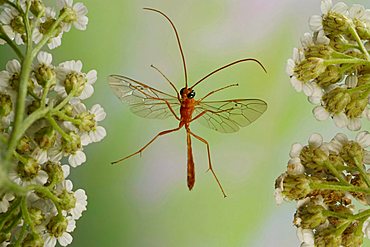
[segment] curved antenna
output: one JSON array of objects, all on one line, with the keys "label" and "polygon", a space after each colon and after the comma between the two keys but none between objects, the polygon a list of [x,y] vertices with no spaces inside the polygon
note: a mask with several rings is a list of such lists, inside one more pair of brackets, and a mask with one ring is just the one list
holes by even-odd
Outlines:
[{"label": "curved antenna", "polygon": [[181,98],[179,93],[177,89],[173,83],[169,80],[167,76],[156,67],[152,64],[151,67],[161,74],[165,79],[171,86],[175,91],[177,95],[178,100],[181,102]]},{"label": "curved antenna", "polygon": [[194,84],[190,89],[192,89],[201,82],[203,81],[212,75],[226,68],[242,62],[251,61],[253,61],[259,64],[266,73],[268,73],[267,72],[265,68],[257,59],[251,58],[248,58],[244,59],[238,60],[223,66],[217,69],[205,76]]},{"label": "curved antenna", "polygon": [[147,10],[159,13],[167,19],[171,25],[175,33],[177,41],[181,55],[183,64],[184,72],[185,81],[185,85],[186,89],[188,87],[188,83],[187,72],[185,58],[181,44],[180,40],[179,35],[176,28],[174,24],[168,16],[162,12],[158,10],[151,8],[144,8],[142,9]]}]

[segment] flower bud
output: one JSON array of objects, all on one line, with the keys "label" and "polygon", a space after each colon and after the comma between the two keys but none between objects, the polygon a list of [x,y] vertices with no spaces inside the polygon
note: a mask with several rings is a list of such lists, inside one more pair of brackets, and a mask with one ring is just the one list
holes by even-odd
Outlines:
[{"label": "flower bud", "polygon": [[35,133],[35,137],[34,139],[41,149],[48,149],[53,146],[55,142],[57,137],[56,132],[50,125],[49,127],[45,127],[41,129]]},{"label": "flower bud", "polygon": [[36,100],[33,100],[27,107],[27,114],[29,115],[33,113],[35,111],[40,108],[40,101]]},{"label": "flower bud", "polygon": [[78,117],[81,121],[81,122],[78,127],[79,127],[79,129],[83,131],[88,132],[94,129],[96,125],[96,122],[94,118],[94,115],[88,112],[84,112],[77,116],[77,119]]},{"label": "flower bud", "polygon": [[64,179],[64,174],[62,168],[59,164],[51,162],[47,162],[44,168],[48,175],[48,180],[47,185],[49,185],[52,183],[56,184],[62,182]]},{"label": "flower bud", "polygon": [[30,137],[29,137],[25,135],[19,141],[16,150],[19,154],[27,154],[31,152],[31,142],[32,144]]},{"label": "flower bud", "polygon": [[41,168],[41,167],[37,162],[37,161],[31,158],[28,158],[26,163],[19,162],[17,167],[17,171],[22,180],[30,180],[36,177]]},{"label": "flower bud", "polygon": [[65,89],[68,95],[73,89],[76,89],[76,93],[75,96],[79,96],[82,92],[87,81],[85,77],[81,74],[73,73],[68,74],[65,79],[64,82]]},{"label": "flower bud", "polygon": [[310,57],[317,58],[323,58],[327,59],[331,57],[331,55],[334,51],[329,45],[323,44],[315,44],[317,45],[313,45],[306,48],[304,52],[306,58],[312,58]]},{"label": "flower bud", "polygon": [[32,0],[30,8],[31,11],[35,16],[40,17],[44,15],[45,11],[45,6],[41,0]]},{"label": "flower bud", "polygon": [[300,154],[300,157],[302,165],[306,168],[308,173],[313,174],[320,173],[326,169],[323,165],[323,161],[324,162],[328,159],[328,155],[322,150],[320,148],[316,148],[308,146],[304,146]]},{"label": "flower bud", "polygon": [[356,142],[352,141],[348,141],[350,142],[345,143],[340,151],[340,155],[342,158],[347,164],[347,165],[356,167],[356,165],[354,162],[355,159],[362,164],[364,155],[364,151],[362,147]]},{"label": "flower bud", "polygon": [[14,31],[18,33],[23,34],[25,33],[25,27],[22,16],[19,15],[15,17],[11,20],[10,25]]},{"label": "flower bud", "polygon": [[299,64],[295,67],[294,72],[297,77],[298,80],[305,82],[309,81],[316,78],[322,73],[326,70],[326,66],[324,63],[324,59],[321,58],[311,57],[304,60]]},{"label": "flower bud", "polygon": [[70,140],[68,140],[62,139],[62,144],[63,150],[65,153],[72,154],[81,149],[81,143],[80,136],[74,132],[69,132]]},{"label": "flower bud", "polygon": [[76,21],[77,21],[77,17],[76,13],[72,8],[68,7],[64,7],[60,12],[60,16],[61,15],[65,13],[67,13],[66,16],[63,21],[67,23],[72,23]]},{"label": "flower bud", "polygon": [[43,64],[42,63],[39,67],[34,70],[34,73],[37,80],[38,84],[44,87],[45,87],[46,84],[49,84],[50,87],[54,86],[56,83],[56,74],[54,69],[50,67]]},{"label": "flower bud", "polygon": [[326,209],[324,207],[320,205],[316,205],[312,203],[308,203],[298,208],[297,212],[296,213],[295,218],[300,218],[300,220],[294,220],[300,224],[296,226],[298,227],[302,227],[304,229],[313,229],[317,227],[326,222],[327,218],[323,213]]},{"label": "flower bud", "polygon": [[324,15],[322,22],[323,28],[326,34],[336,35],[347,34],[351,20],[347,17],[346,16],[339,13],[333,12],[329,12],[325,17]]},{"label": "flower bud", "polygon": [[329,45],[335,49],[336,51],[340,52],[344,52],[348,50],[348,47],[349,43],[347,39],[341,35],[333,36],[335,35],[329,35],[330,41]]},{"label": "flower bud", "polygon": [[39,235],[34,233],[33,234],[29,233],[25,238],[22,243],[22,247],[42,247],[44,246],[44,242],[43,238]]},{"label": "flower bud", "polygon": [[302,174],[300,175],[289,175],[289,174],[284,178],[283,183],[283,190],[282,192],[285,197],[291,200],[299,200],[304,198],[312,191],[310,187],[310,180],[306,178],[306,176]]},{"label": "flower bud", "polygon": [[360,117],[367,106],[368,104],[368,99],[360,96],[360,94],[352,94],[351,96],[351,100],[346,107],[345,114],[346,112],[347,117],[351,119],[355,118]]},{"label": "flower bud", "polygon": [[11,97],[7,94],[0,92],[0,117],[5,117],[9,115],[12,111],[12,107],[13,105],[11,99]]},{"label": "flower bud", "polygon": [[316,233],[315,236],[315,247],[341,246],[341,235],[337,235],[334,228],[332,227],[330,227]]},{"label": "flower bud", "polygon": [[357,19],[354,19],[353,22],[355,26],[356,30],[358,34],[361,39],[366,40],[370,39],[370,29],[368,25],[369,24],[364,23],[364,22]]},{"label": "flower bud", "polygon": [[344,89],[338,87],[323,95],[322,99],[324,102],[326,110],[330,112],[330,113],[337,114],[343,112],[345,108],[349,103],[351,101],[351,97],[349,93]]},{"label": "flower bud", "polygon": [[334,65],[329,65],[323,73],[319,75],[316,79],[318,85],[323,88],[327,87],[340,81],[343,77],[343,76],[339,67]]},{"label": "flower bud", "polygon": [[32,221],[35,225],[41,225],[45,219],[45,217],[42,211],[43,210],[41,210],[37,208],[30,208],[29,211],[30,217]]},{"label": "flower bud", "polygon": [[61,194],[58,195],[58,196],[60,199],[60,205],[63,210],[69,210],[75,207],[76,203],[76,199],[73,192],[68,192],[67,190],[63,190]]},{"label": "flower bud", "polygon": [[65,231],[66,233],[67,225],[68,227],[68,222],[66,218],[62,216],[58,215],[53,217],[52,217],[49,222],[46,226],[46,228],[49,234],[52,235],[57,238],[62,236]]}]

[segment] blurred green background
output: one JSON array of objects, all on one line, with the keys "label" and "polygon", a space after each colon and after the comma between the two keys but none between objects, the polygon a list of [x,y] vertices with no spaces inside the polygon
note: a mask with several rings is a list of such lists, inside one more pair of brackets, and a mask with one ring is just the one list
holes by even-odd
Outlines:
[{"label": "blurred green background", "polygon": [[[95,68],[98,72],[98,80],[95,85],[96,93],[88,102],[90,106],[96,103],[102,104],[108,115],[102,125],[107,129],[108,135],[102,142],[87,147],[88,162],[72,171],[72,178],[75,188],[84,188],[88,195],[88,209],[77,223],[72,246],[193,247],[254,247],[277,246],[295,247],[299,245],[292,222],[295,206],[293,202],[276,206],[273,195],[275,178],[285,170],[291,144],[295,142],[305,143],[312,132],[320,132],[327,141],[337,132],[343,131],[353,137],[354,133],[336,129],[331,121],[320,123],[313,119],[310,105],[302,94],[298,94],[293,90],[285,73],[285,64],[304,32],[308,31],[308,18],[314,14],[320,14],[320,1],[274,0],[265,1],[257,0],[159,0],[155,1],[145,0],[87,0],[83,2],[89,9],[89,24],[86,32],[73,31],[64,35],[62,46],[52,51],[55,64],[66,60],[79,59],[84,63],[84,72]],[[143,11],[142,7],[153,7],[161,10],[171,17],[179,31],[187,61],[190,83],[195,81],[214,69],[237,59],[251,57],[259,59],[269,71],[266,75],[255,63],[244,63],[219,73],[197,87],[197,97],[203,95],[213,89],[232,83],[239,83],[239,88],[234,88],[215,95],[212,99],[249,98],[261,98],[268,102],[269,109],[258,121],[234,134],[221,134],[194,123],[191,129],[210,142],[214,168],[229,196],[224,199],[211,173],[206,173],[207,165],[206,147],[193,139],[193,147],[196,165],[196,181],[194,191],[188,192],[186,184],[186,139],[184,130],[159,139],[140,156],[134,157],[119,165],[111,166],[110,162],[135,151],[161,130],[176,127],[178,123],[174,119],[160,120],[150,120],[137,117],[113,95],[107,83],[107,75],[112,74],[122,74],[147,83],[157,88],[172,91],[150,64],[156,65],[180,88],[184,86],[181,61],[174,35],[168,23],[159,14]],[[13,55],[6,47],[0,47],[2,68]],[[368,1],[355,1],[364,4]]]}]

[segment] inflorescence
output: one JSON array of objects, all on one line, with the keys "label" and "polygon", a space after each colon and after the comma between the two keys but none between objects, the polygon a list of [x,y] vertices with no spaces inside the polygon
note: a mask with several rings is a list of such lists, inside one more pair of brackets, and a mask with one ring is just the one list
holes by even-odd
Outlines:
[{"label": "inflorescence", "polygon": [[82,62],[72,60],[55,65],[51,54],[42,50],[46,47],[53,49],[61,45],[63,35],[71,30],[72,25],[79,30],[85,30],[88,22],[87,9],[81,2],[73,4],[73,0],[57,0],[56,9],[47,6],[40,0],[0,0],[0,45],[8,44],[18,57],[7,62],[6,69],[0,72],[0,219],[0,246],[55,246],[57,241],[64,247],[72,242],[71,232],[75,229],[76,220],[80,218],[87,205],[87,197],[83,189],[73,190],[73,183],[67,179],[71,167],[76,167],[86,162],[85,146],[102,140],[106,135],[106,130],[98,123],[105,118],[106,114],[100,105],[96,104],[89,108],[82,102],[93,95],[94,90],[93,85],[97,79],[97,73],[94,69],[86,73],[82,71]]},{"label": "inflorescence", "polygon": [[[278,204],[284,201],[297,201],[297,208],[293,222],[298,229],[297,233],[302,247],[347,246],[362,246],[364,236],[370,239],[370,175],[368,169],[370,162],[370,135],[366,130],[357,134],[355,140],[350,140],[345,134],[339,133],[330,142],[324,142],[321,134],[314,134],[309,138],[308,145],[293,144],[290,153],[287,170],[277,178],[275,185],[275,196]],[[305,33],[301,41],[302,47],[293,49],[293,58],[289,59],[287,65],[287,71],[292,85],[296,91],[302,92],[307,96],[310,103],[314,104],[313,113],[316,119],[322,121],[331,117],[337,127],[342,128],[346,127],[353,132],[361,129],[361,118],[370,119],[369,101],[370,89],[370,9],[365,9],[362,5],[354,4],[348,7],[343,1],[333,5],[331,0],[322,0],[321,5],[322,15],[312,16],[309,21],[312,33]]]}]

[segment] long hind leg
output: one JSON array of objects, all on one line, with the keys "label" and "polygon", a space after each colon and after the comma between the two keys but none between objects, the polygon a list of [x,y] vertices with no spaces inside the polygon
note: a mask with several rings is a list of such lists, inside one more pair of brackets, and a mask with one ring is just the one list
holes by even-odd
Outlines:
[{"label": "long hind leg", "polygon": [[222,192],[224,197],[226,197],[226,194],[216,174],[213,169],[211,162],[210,147],[208,142],[203,138],[195,134],[189,130],[189,133],[197,139],[205,144],[206,144],[207,148],[208,158],[209,165],[209,169],[212,173],[220,188]]},{"label": "long hind leg", "polygon": [[125,157],[113,162],[111,162],[111,164],[115,164],[122,161],[127,159],[137,154],[138,154],[142,153],[145,149],[159,137],[163,135],[165,135],[179,130],[180,128],[181,130],[182,125],[179,125],[179,127],[172,129],[163,131],[159,133],[151,140],[145,145],[137,151]]}]

